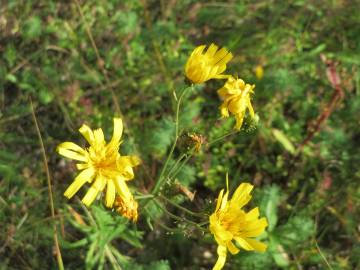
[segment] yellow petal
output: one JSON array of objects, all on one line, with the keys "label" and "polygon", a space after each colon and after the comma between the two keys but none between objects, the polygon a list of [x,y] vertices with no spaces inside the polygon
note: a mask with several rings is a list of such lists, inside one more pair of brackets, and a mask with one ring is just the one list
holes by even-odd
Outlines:
[{"label": "yellow petal", "polygon": [[222,199],[221,206],[220,205],[220,210],[226,209],[225,208],[227,204],[228,200],[229,191],[227,190]]},{"label": "yellow petal", "polygon": [[[76,160],[85,162],[87,161],[87,157],[85,155],[85,151],[79,146],[71,142],[65,142],[58,145],[57,150],[58,153],[63,156],[68,158]],[[81,152],[80,150],[81,148]]]},{"label": "yellow petal", "polygon": [[226,261],[226,256],[227,250],[225,246],[219,245],[217,249],[218,259],[214,267],[213,266],[213,270],[221,270],[223,267]]},{"label": "yellow petal", "polygon": [[122,171],[123,177],[124,177],[126,181],[130,180],[134,178],[134,172],[132,168],[132,167],[136,166],[140,164],[140,160],[138,157],[134,156],[119,156],[117,160],[117,165],[119,170]]},{"label": "yellow petal", "polygon": [[216,208],[215,212],[217,212],[219,210],[222,200],[224,189],[222,189],[219,194],[218,196]]},{"label": "yellow petal", "polygon": [[94,136],[95,144],[97,144],[99,146],[105,144],[104,134],[101,128],[94,130]]},{"label": "yellow petal", "polygon": [[227,247],[229,250],[231,254],[236,255],[240,250],[230,241],[228,242],[227,243]]},{"label": "yellow petal", "polygon": [[208,47],[206,54],[205,52],[205,56],[209,57],[210,58],[215,57],[213,56],[217,53],[218,47],[218,46],[213,43]]},{"label": "yellow petal", "polygon": [[98,191],[95,189],[90,187],[90,188],[87,192],[85,196],[83,197],[82,201],[85,205],[89,207],[93,201],[94,201],[98,194]]},{"label": "yellow petal", "polygon": [[74,180],[72,184],[68,187],[64,193],[65,194],[63,195],[69,199],[74,196],[74,195],[85,183],[86,182],[91,182],[94,176],[94,170],[91,168],[89,168],[79,173],[79,174]]},{"label": "yellow petal", "polygon": [[244,112],[240,113],[235,115],[236,123],[234,128],[237,130],[240,130],[242,126],[244,117]]},{"label": "yellow petal", "polygon": [[242,97],[232,97],[231,101],[230,101],[228,106],[230,111],[234,114],[238,114],[242,113],[246,111],[246,99]]},{"label": "yellow petal", "polygon": [[[221,49],[217,51],[212,60],[212,64],[215,65],[219,65],[226,64],[228,61],[223,62],[222,60],[225,58],[228,59],[229,57],[228,58],[229,53],[226,48],[221,48]],[[233,57],[230,57],[230,58],[231,59]],[[229,54],[231,55],[231,53]]]},{"label": "yellow petal", "polygon": [[[216,79],[226,79],[232,76],[230,75],[223,74],[219,74],[213,77]],[[226,66],[224,65],[225,66],[220,66],[218,72],[219,73],[221,73],[226,70]]]},{"label": "yellow petal", "polygon": [[251,198],[250,193],[252,191],[253,187],[254,186],[248,183],[241,183],[234,193],[231,200],[230,204],[235,207],[241,208],[246,204],[248,203]]},{"label": "yellow petal", "polygon": [[193,52],[193,56],[194,55],[202,54],[203,52],[206,47],[206,45],[199,45],[201,46],[196,47]]},{"label": "yellow petal", "polygon": [[254,220],[247,222],[247,228],[239,233],[241,234],[239,235],[246,237],[256,237],[263,233],[265,229],[268,225],[267,220],[266,218],[260,218],[262,219]]},{"label": "yellow petal", "polygon": [[118,146],[120,144],[120,140],[123,132],[123,122],[121,118],[115,118],[113,119],[114,125],[114,127],[112,139],[111,138],[110,144],[113,146]]},{"label": "yellow petal", "polygon": [[106,184],[106,180],[104,177],[100,176],[98,176],[92,186],[91,186],[86,194],[82,200],[82,201],[86,206],[90,206],[97,196],[99,192],[103,190]]},{"label": "yellow petal", "polygon": [[217,217],[216,214],[214,214],[210,216],[210,229],[212,233],[213,233],[216,240],[219,244],[225,244],[233,239],[233,234],[229,231],[228,231],[221,226],[220,222]]},{"label": "yellow petal", "polygon": [[114,180],[115,188],[119,196],[123,198],[123,200],[127,200],[128,198],[132,196],[130,191],[123,177],[119,176]]},{"label": "yellow petal", "polygon": [[259,240],[251,239],[247,238],[235,237],[235,239],[240,246],[246,250],[251,251],[255,250],[256,251],[264,252],[266,250],[267,246],[267,245],[258,241]]},{"label": "yellow petal", "polygon": [[228,89],[224,87],[223,87],[219,89],[218,88],[217,92],[221,99],[225,99],[228,95]]},{"label": "yellow petal", "polygon": [[248,221],[252,220],[256,220],[259,216],[259,208],[257,207],[253,209],[247,213],[246,214],[246,220]]},{"label": "yellow petal", "polygon": [[80,154],[84,154],[86,152],[83,148],[76,144],[72,142],[65,142],[61,143],[58,147],[59,149],[59,147],[64,148],[68,150],[75,151],[73,152],[78,152]]},{"label": "yellow petal", "polygon": [[80,127],[79,131],[84,137],[88,142],[91,146],[93,144],[94,140],[94,136],[93,132],[90,127],[84,124]]},{"label": "yellow petal", "polygon": [[113,180],[109,180],[107,183],[106,200],[105,205],[110,208],[111,207],[113,206],[115,199],[115,186]]},{"label": "yellow petal", "polygon": [[228,109],[227,104],[225,101],[220,107],[220,112],[222,117],[224,118],[229,117],[229,113]]},{"label": "yellow petal", "polygon": [[248,98],[247,102],[247,106],[249,110],[249,113],[252,118],[256,117],[255,116],[254,110],[251,103],[250,98]]},{"label": "yellow petal", "polygon": [[234,238],[237,243],[244,249],[248,251],[254,250],[253,248],[244,238],[240,237],[236,237]]},{"label": "yellow petal", "polygon": [[[229,53],[225,55],[221,60],[216,63],[216,64],[220,66],[222,65],[226,65],[233,57],[232,53]],[[227,52],[226,49],[225,51]]]},{"label": "yellow petal", "polygon": [[88,168],[92,165],[91,164],[87,163],[77,163],[76,166],[78,170],[83,170]]},{"label": "yellow petal", "polygon": [[248,239],[247,237],[246,241],[252,246],[255,251],[263,252],[266,251],[267,247],[267,245],[257,240],[253,239]]}]

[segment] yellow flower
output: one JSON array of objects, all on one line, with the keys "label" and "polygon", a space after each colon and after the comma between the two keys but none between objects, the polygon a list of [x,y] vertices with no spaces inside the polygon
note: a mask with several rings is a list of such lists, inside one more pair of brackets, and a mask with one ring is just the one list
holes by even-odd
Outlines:
[{"label": "yellow flower", "polygon": [[132,196],[125,182],[134,178],[133,167],[140,163],[140,159],[135,156],[121,156],[119,152],[120,141],[123,129],[123,124],[121,118],[114,118],[114,129],[112,138],[109,143],[106,143],[102,129],[91,130],[85,123],[79,130],[89,144],[89,148],[82,148],[76,144],[71,142],[64,142],[57,147],[57,152],[61,155],[68,158],[82,162],[75,165],[81,171],[63,195],[69,199],[87,182],[92,184],[82,201],[86,206],[90,206],[100,192],[106,189],[105,203],[107,207],[112,207],[114,203],[116,193],[127,203]]},{"label": "yellow flower", "polygon": [[249,251],[252,250],[263,252],[266,250],[266,245],[252,238],[260,235],[268,224],[266,218],[259,218],[259,209],[257,207],[247,212],[241,209],[245,205],[250,201],[251,197],[250,193],[253,187],[250,183],[242,183],[236,190],[232,198],[228,201],[228,190],[223,196],[224,190],[220,191],[218,198],[215,212],[210,217],[210,230],[218,244],[217,253],[219,258],[212,270],[219,270],[223,268],[226,260],[227,250],[229,250],[231,254],[236,254],[239,252],[239,248],[233,243],[233,240],[242,248]]},{"label": "yellow flower", "polygon": [[192,83],[199,84],[211,79],[219,79],[228,78],[230,75],[221,75],[226,69],[226,64],[232,59],[233,55],[224,48],[218,50],[218,46],[212,43],[204,54],[203,52],[207,45],[201,45],[194,49],[187,61],[185,68],[185,75]]},{"label": "yellow flower", "polygon": [[255,114],[251,103],[250,96],[253,92],[255,85],[246,84],[243,80],[235,78],[231,76],[227,81],[223,87],[218,90],[218,94],[223,101],[222,105],[220,106],[220,110],[222,117],[229,117],[229,111],[235,116],[236,122],[235,129],[240,130],[242,126],[246,111],[248,109],[251,117],[254,118]]},{"label": "yellow flower", "polygon": [[257,79],[261,80],[262,79],[264,74],[264,70],[262,66],[261,65],[257,65],[254,70],[255,72],[255,76],[256,74]]}]

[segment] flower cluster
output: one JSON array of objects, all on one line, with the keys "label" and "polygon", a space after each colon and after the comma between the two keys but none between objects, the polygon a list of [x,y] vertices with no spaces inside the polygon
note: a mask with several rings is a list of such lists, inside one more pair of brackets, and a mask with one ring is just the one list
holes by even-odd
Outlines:
[{"label": "flower cluster", "polygon": [[[135,156],[122,156],[119,151],[123,129],[122,119],[114,118],[114,127],[112,139],[107,143],[101,128],[93,130],[84,124],[79,130],[89,145],[83,148],[72,142],[61,143],[57,148],[57,152],[63,156],[78,161],[76,167],[80,172],[63,194],[70,200],[78,191],[81,187],[87,183],[91,184],[82,200],[86,206],[90,206],[97,197],[105,190],[105,205],[109,208],[113,208],[121,215],[135,222],[138,218],[138,204],[128,187],[127,182],[134,179],[134,167],[140,164],[140,159]],[[266,250],[266,245],[253,238],[262,234],[267,226],[267,218],[259,218],[259,210],[257,206],[248,212],[242,209],[250,200],[253,187],[250,183],[241,183],[229,200],[228,181],[227,177],[227,189],[224,195],[224,189],[220,191],[215,211],[209,218],[209,228],[218,245],[217,251],[218,259],[213,269],[218,270],[222,269],[226,261],[227,251],[234,255],[240,251],[240,247],[248,251],[253,250],[262,252]],[[223,73],[226,69],[227,64],[234,56],[225,48],[220,49],[215,44],[211,44],[208,48],[204,45],[197,47],[190,56],[185,66],[185,75],[192,83],[197,84],[205,82],[211,79],[226,79],[225,84],[217,92],[223,102],[220,107],[221,117],[229,117],[230,112],[235,117],[236,121],[235,129],[240,130],[242,126],[247,111],[253,119],[255,115],[250,99],[255,86],[246,83],[241,79]],[[205,140],[201,135],[189,134],[193,142],[195,151],[199,151]]]},{"label": "flower cluster", "polygon": [[227,79],[223,87],[218,90],[218,94],[223,101],[223,103],[220,107],[221,117],[229,117],[229,112],[234,115],[236,122],[235,129],[240,130],[242,126],[246,111],[249,110],[250,117],[254,118],[254,111],[251,103],[250,96],[254,91],[255,85],[246,84],[243,80],[233,77],[235,76],[222,74],[226,69],[226,65],[234,56],[224,48],[219,50],[217,45],[211,44],[205,52],[206,45],[197,46],[191,54],[185,66],[185,75],[192,83],[197,84],[205,82],[211,79]]}]

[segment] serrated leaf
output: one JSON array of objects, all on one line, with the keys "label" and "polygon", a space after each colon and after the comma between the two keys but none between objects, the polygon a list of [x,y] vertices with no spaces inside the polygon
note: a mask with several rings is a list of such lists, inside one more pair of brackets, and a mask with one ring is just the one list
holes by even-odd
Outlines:
[{"label": "serrated leaf", "polygon": [[277,223],[278,218],[277,213],[277,209],[281,199],[280,188],[275,185],[271,185],[273,186],[268,186],[258,192],[257,197],[261,199],[259,204],[260,210],[264,213],[267,218],[268,222],[268,226],[267,230],[270,232],[274,229]]},{"label": "serrated leaf", "polygon": [[151,128],[149,129],[149,133],[144,137],[148,137],[147,142],[144,146],[148,152],[155,156],[161,157],[165,154],[172,141],[174,140],[175,130],[175,125],[173,121],[167,118],[165,118],[156,124],[155,128]]},{"label": "serrated leaf", "polygon": [[269,251],[271,254],[277,266],[282,267],[286,267],[290,264],[289,257],[284,248],[279,242],[276,237],[272,236],[271,238],[270,236],[269,247]]},{"label": "serrated leaf", "polygon": [[147,269],[150,270],[169,270],[171,269],[169,264],[168,261],[164,260],[162,260],[160,261],[152,262]]},{"label": "serrated leaf", "polygon": [[281,244],[286,247],[290,247],[294,248],[297,245],[301,246],[306,241],[315,233],[315,226],[313,220],[309,217],[304,215],[300,216],[296,216],[289,219],[287,223],[277,228],[275,234],[278,238]]}]

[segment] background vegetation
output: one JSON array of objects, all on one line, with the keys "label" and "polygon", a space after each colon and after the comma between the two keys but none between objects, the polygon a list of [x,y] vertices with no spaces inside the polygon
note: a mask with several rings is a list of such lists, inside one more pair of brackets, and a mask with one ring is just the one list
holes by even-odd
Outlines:
[{"label": "background vegetation", "polygon": [[[287,1],[148,1],[144,0],[80,1],[2,1],[0,7],[0,258],[0,269],[54,269],[58,267],[53,226],[55,220],[64,269],[210,269],[216,258],[216,244],[210,235],[171,218],[164,210],[164,206],[181,217],[182,213],[168,203],[160,205],[149,203],[146,208],[140,208],[140,219],[136,225],[113,213],[105,210],[99,201],[89,210],[81,206],[78,199],[67,201],[62,194],[73,178],[75,171],[74,164],[55,154],[55,148],[62,140],[83,143],[77,130],[84,121],[94,127],[103,127],[109,136],[112,131],[112,117],[121,110],[126,124],[125,136],[122,153],[137,153],[145,164],[136,170],[136,179],[133,183],[140,192],[147,193],[151,190],[173,140],[174,128],[174,91],[184,87],[183,67],[189,54],[196,45],[214,42],[228,48],[237,56],[230,65],[228,70],[256,86],[253,104],[260,119],[257,125],[248,121],[241,132],[228,137],[223,142],[205,146],[178,172],[177,183],[169,182],[163,195],[194,211],[210,214],[214,207],[214,199],[224,185],[225,173],[229,172],[231,190],[245,179],[256,185],[254,205],[258,205],[269,221],[267,233],[262,239],[270,246],[265,254],[243,252],[229,258],[225,269],[359,269],[360,245],[359,131],[360,91],[360,29],[359,2],[355,0]],[[183,137],[176,149],[176,157],[187,151],[190,144],[188,133],[201,134],[209,142],[232,129],[233,120],[219,120],[219,100],[215,90],[221,86],[221,82],[209,82],[186,97],[180,118]],[[41,145],[31,111],[31,97],[46,153],[52,184],[55,213],[51,216],[46,174]],[[192,202],[179,190],[197,191]],[[255,76],[255,69],[260,66],[265,70],[262,78]]]}]

